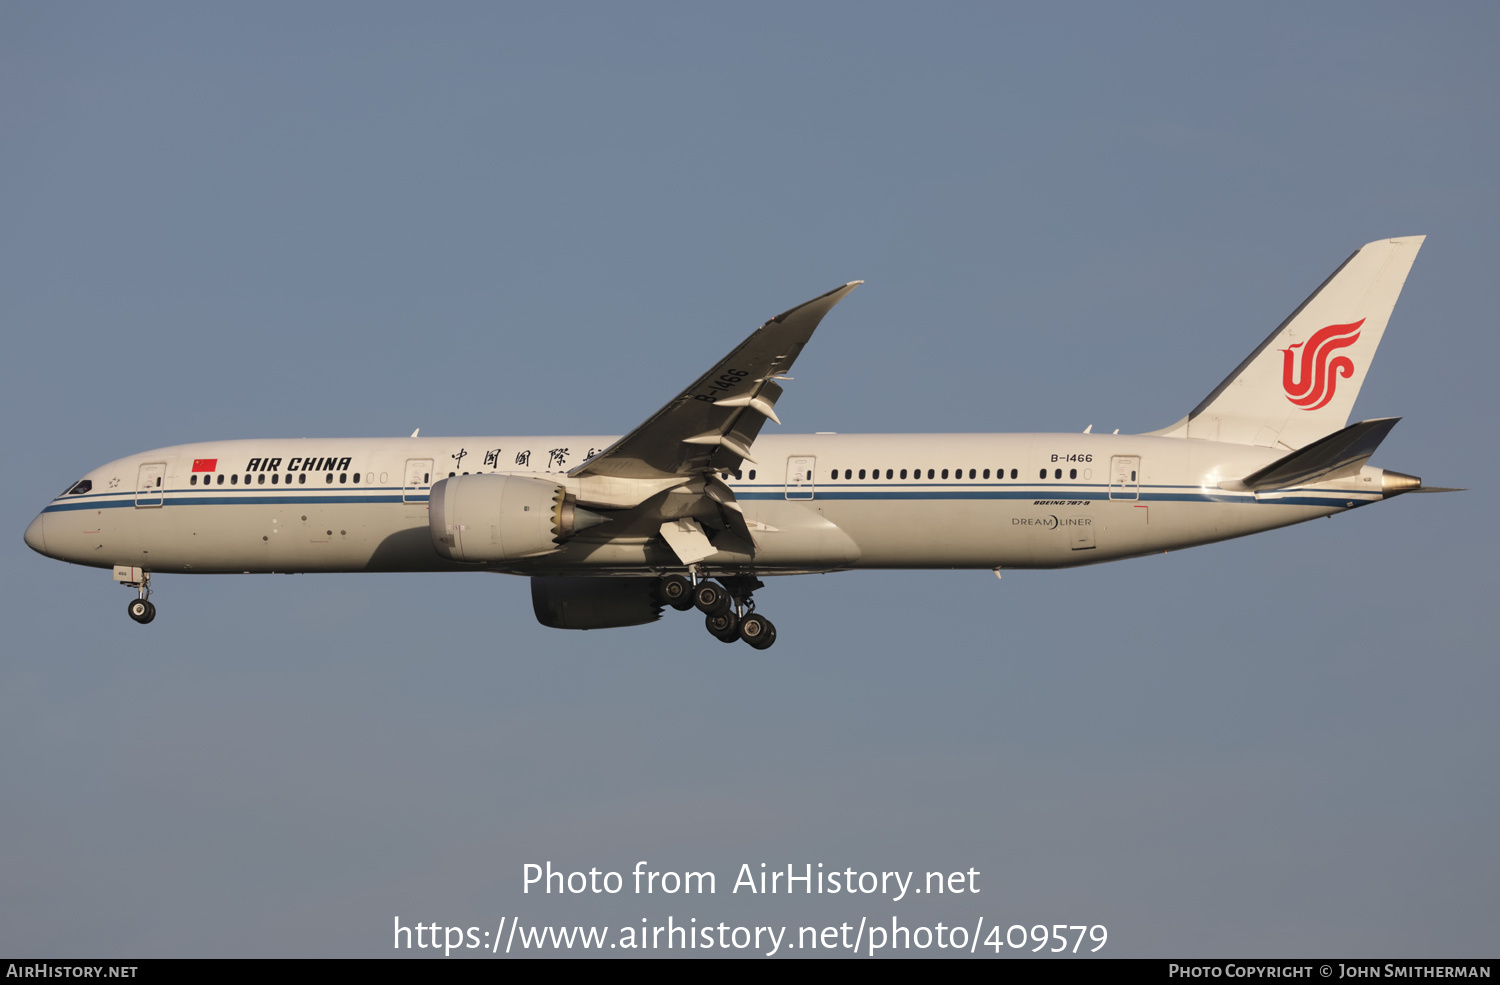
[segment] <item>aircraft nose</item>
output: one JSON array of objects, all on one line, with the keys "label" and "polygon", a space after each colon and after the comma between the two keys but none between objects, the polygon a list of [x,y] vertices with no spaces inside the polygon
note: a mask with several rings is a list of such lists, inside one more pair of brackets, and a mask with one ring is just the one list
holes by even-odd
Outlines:
[{"label": "aircraft nose", "polygon": [[43,555],[47,555],[44,532],[46,514],[42,513],[32,520],[24,535],[25,543],[34,550]]}]

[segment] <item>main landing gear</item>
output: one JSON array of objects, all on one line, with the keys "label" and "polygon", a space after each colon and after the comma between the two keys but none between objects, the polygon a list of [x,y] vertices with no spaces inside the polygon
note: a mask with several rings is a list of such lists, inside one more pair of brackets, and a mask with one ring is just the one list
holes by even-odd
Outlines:
[{"label": "main landing gear", "polygon": [[149,601],[150,589],[150,572],[143,572],[140,582],[127,582],[127,587],[138,587],[139,598],[128,603],[127,611],[130,618],[141,624],[148,624],[156,617],[156,607]]},{"label": "main landing gear", "polygon": [[658,584],[658,596],[663,603],[683,612],[695,607],[705,614],[705,626],[710,635],[725,643],[742,640],[755,649],[762,650],[769,648],[776,641],[776,630],[770,620],[754,611],[753,592],[764,584],[751,576],[726,576],[716,581],[690,579],[680,575],[667,575]]}]

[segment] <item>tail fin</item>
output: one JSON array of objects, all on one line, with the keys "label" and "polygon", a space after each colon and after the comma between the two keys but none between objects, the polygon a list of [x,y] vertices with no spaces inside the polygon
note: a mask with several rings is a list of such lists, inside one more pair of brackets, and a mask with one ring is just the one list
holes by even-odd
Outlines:
[{"label": "tail fin", "polygon": [[1373,242],[1356,251],[1299,307],[1183,420],[1154,434],[1296,449],[1344,427],[1407,275],[1425,237],[1415,236]]}]

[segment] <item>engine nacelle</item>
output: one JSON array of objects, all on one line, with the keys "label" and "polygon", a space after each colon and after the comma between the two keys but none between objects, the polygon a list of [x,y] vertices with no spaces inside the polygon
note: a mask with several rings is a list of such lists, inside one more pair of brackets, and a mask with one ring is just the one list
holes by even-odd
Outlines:
[{"label": "engine nacelle", "polygon": [[611,628],[645,624],[661,618],[662,606],[656,595],[656,579],[643,577],[538,577],[531,578],[533,606],[537,620],[544,626],[562,629],[588,629]]},{"label": "engine nacelle", "polygon": [[548,554],[561,549],[561,543],[578,531],[607,519],[589,511],[576,508],[561,485],[548,479],[496,474],[473,474],[442,479],[432,485],[429,501],[429,529],[435,549],[442,556],[454,561],[476,563],[515,560]]}]

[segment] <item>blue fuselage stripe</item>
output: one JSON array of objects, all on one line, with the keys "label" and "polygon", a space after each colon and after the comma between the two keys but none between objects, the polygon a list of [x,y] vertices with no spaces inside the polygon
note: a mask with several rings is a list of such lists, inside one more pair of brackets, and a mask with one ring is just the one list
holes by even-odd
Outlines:
[{"label": "blue fuselage stripe", "polygon": [[[1378,501],[1379,494],[1337,490],[1321,490],[1259,499],[1247,493],[1211,492],[1192,486],[1161,486],[1141,490],[1138,497],[1111,497],[1108,486],[1089,484],[1021,488],[930,486],[879,487],[818,487],[812,496],[801,496],[779,484],[733,489],[739,501],[953,501],[1044,500],[1111,501],[1125,503],[1193,502],[1337,507]],[[400,504],[417,505],[429,501],[426,492],[407,494],[398,487],[364,492],[311,490],[282,493],[255,490],[237,493],[226,490],[143,492],[138,499],[135,493],[96,494],[53,501],[43,512],[175,506]]]}]

